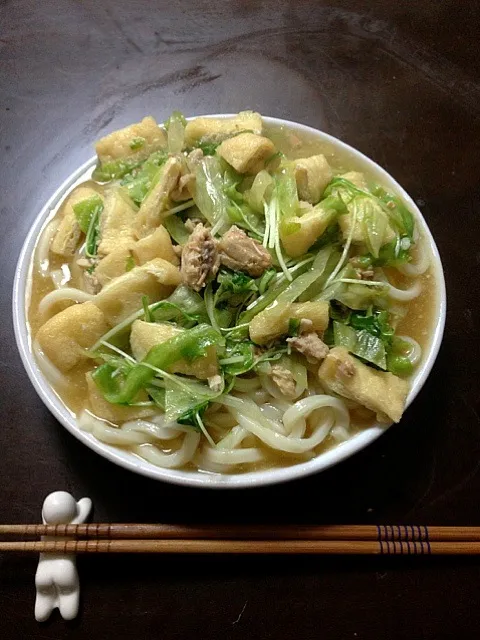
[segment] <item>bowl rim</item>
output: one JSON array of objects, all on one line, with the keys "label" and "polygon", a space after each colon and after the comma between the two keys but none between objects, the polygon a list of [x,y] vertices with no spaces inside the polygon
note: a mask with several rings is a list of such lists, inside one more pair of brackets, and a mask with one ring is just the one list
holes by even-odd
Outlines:
[{"label": "bowl rim", "polygon": [[[309,461],[285,467],[235,474],[215,474],[158,467],[132,454],[101,442],[77,426],[74,415],[64,404],[45,378],[36,362],[30,347],[31,339],[27,319],[27,293],[29,289],[30,270],[32,253],[39,233],[54,208],[58,205],[65,194],[86,178],[85,173],[94,166],[97,157],[92,157],[66,178],[49,199],[35,218],[22,247],[15,271],[12,304],[14,331],[17,345],[25,370],[37,393],[47,408],[64,427],[81,442],[106,459],[126,469],[147,477],[178,485],[199,488],[251,488],[276,484],[304,477],[327,469],[345,460],[371,443],[390,427],[375,425],[360,432],[347,441],[336,446]],[[423,216],[414,201],[405,190],[386,170],[360,151],[332,135],[304,124],[268,116],[261,116],[265,124],[278,125],[312,135],[349,153],[372,169],[399,194],[414,212],[416,220],[420,221],[424,240],[428,243],[435,272],[437,303],[437,321],[429,346],[427,355],[415,376],[406,402],[406,410],[418,394],[430,373],[439,351],[443,335],[446,316],[446,289],[442,263],[435,241]],[[204,117],[229,118],[237,114],[208,114]],[[205,116],[192,116],[187,120]]]}]

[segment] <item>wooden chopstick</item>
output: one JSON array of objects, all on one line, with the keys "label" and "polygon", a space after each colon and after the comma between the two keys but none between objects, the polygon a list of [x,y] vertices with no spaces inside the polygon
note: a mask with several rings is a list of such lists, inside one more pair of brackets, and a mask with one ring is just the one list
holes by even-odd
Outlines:
[{"label": "wooden chopstick", "polygon": [[376,541],[354,540],[203,540],[196,539],[184,540],[138,540],[87,540],[4,542],[0,542],[0,551],[59,553],[149,553],[178,554],[285,554],[368,555],[376,554],[389,555],[428,555],[432,554],[445,555],[473,555],[480,554],[480,542],[412,542],[380,543]]},{"label": "wooden chopstick", "polygon": [[191,539],[202,540],[256,540],[345,540],[397,542],[448,541],[480,542],[480,527],[472,527],[408,525],[205,525],[201,526],[156,524],[105,523],[107,524],[52,525],[29,524],[25,525],[0,525],[0,535],[47,536],[108,539],[122,539],[187,540]]},{"label": "wooden chopstick", "polygon": [[0,542],[0,551],[59,553],[193,553],[219,554],[223,553],[252,554],[399,554],[411,555],[446,554],[480,554],[480,527],[432,527],[413,525],[275,525],[212,525],[198,526],[151,524],[110,524],[42,525],[33,524],[28,525],[0,525],[0,535],[16,534],[48,537],[40,541],[22,541]]}]

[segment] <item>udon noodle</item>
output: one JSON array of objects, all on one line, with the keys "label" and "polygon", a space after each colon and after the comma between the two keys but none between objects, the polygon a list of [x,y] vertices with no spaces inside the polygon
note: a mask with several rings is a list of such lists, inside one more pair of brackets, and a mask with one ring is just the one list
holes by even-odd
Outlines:
[{"label": "udon noodle", "polygon": [[160,128],[150,116],[97,142],[98,163],[91,178],[70,191],[43,229],[32,258],[32,282],[29,312],[33,352],[44,375],[76,417],[78,426],[102,442],[128,451],[159,467],[199,469],[210,473],[239,473],[260,468],[298,464],[343,443],[368,425],[401,420],[411,380],[429,336],[434,285],[427,251],[414,217],[400,197],[390,192],[332,146],[278,127],[266,127],[258,113],[244,112],[231,119],[197,118],[188,122],[176,111]]}]

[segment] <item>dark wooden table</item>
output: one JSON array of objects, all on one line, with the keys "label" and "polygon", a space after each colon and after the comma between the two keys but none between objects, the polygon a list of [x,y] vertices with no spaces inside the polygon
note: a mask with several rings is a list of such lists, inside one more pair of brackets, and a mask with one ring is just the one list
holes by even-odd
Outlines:
[{"label": "dark wooden table", "polygon": [[[355,0],[335,3],[276,0],[233,2],[222,0],[179,2],[120,1],[0,0],[0,149],[2,154],[0,204],[0,409],[0,520],[6,522],[38,521],[44,495],[60,488],[93,498],[96,521],[249,521],[467,524],[480,525],[480,379],[478,335],[480,310],[479,187],[480,98],[478,40],[480,5],[475,1]],[[256,491],[216,492],[188,490],[137,477],[98,457],[68,434],[45,409],[25,375],[14,341],[10,310],[13,273],[23,239],[44,201],[77,166],[92,155],[92,141],[151,112],[160,122],[174,107],[186,113],[234,112],[247,108],[312,125],[341,138],[376,160],[399,180],[419,204],[438,243],[445,269],[449,307],[444,344],[430,379],[403,421],[367,450],[330,471],[299,482]],[[273,638],[404,639],[478,638],[480,631],[480,561],[476,559],[344,558],[83,557],[79,561],[83,598],[81,616],[68,625],[56,616],[41,626],[33,620],[35,557],[2,555],[0,559],[0,638],[12,638]]]}]

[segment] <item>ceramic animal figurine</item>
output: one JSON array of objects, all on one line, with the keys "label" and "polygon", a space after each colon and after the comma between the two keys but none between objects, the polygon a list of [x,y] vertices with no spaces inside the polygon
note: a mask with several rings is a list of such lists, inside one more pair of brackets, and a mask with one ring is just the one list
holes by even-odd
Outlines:
[{"label": "ceramic animal figurine", "polygon": [[[78,612],[80,591],[75,554],[47,553],[41,553],[35,579],[36,590],[35,617],[37,621],[44,621],[48,619],[53,609],[58,608],[62,617],[66,620],[74,619]],[[43,504],[42,515],[43,523],[51,525],[60,524],[81,524],[87,520],[92,506],[90,498],[83,498],[76,502],[72,495],[63,491],[58,491],[48,495]],[[63,538],[44,536],[41,540],[65,540],[70,538]]]}]

